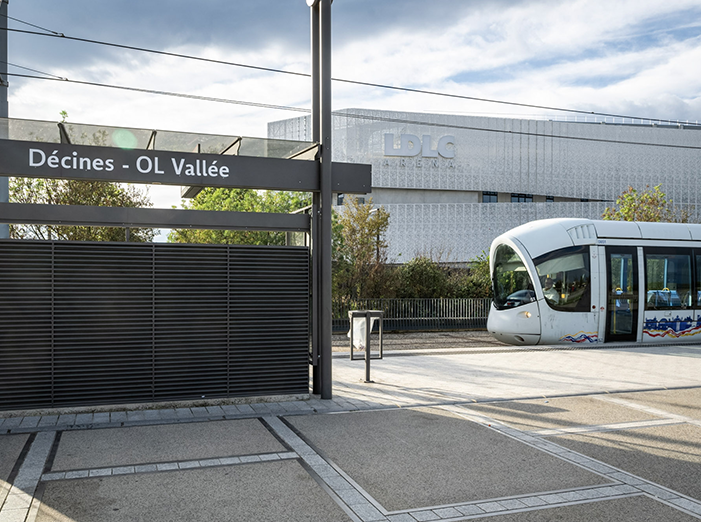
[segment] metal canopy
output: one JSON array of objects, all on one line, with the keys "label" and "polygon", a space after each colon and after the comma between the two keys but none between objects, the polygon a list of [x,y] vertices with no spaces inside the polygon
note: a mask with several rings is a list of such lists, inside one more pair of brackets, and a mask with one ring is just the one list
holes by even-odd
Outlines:
[{"label": "metal canopy", "polygon": [[[232,154],[255,157],[288,158],[316,144],[311,142],[287,140],[255,138],[238,136],[190,133],[160,130],[118,127],[71,123],[58,123],[47,121],[6,118],[2,119],[7,121],[8,135],[7,139],[18,141],[31,141],[49,143],[61,143],[119,148],[126,149],[149,150],[211,154]],[[235,144],[235,150],[231,150]]]}]

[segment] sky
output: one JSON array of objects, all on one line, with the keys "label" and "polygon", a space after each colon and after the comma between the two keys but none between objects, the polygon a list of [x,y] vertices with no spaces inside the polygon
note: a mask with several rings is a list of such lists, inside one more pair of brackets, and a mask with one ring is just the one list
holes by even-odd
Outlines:
[{"label": "sky", "polygon": [[[650,118],[701,121],[701,4],[698,0],[568,0],[335,0],[332,7],[333,77],[475,97]],[[8,16],[66,35],[302,73],[310,72],[309,9],[304,0],[124,0],[117,2],[86,0],[11,0]],[[8,63],[71,79],[266,104],[309,108],[311,87],[309,78],[162,56],[37,35],[9,32]],[[10,77],[9,117],[58,121],[60,111],[67,111],[69,122],[205,133],[266,137],[268,122],[293,117],[300,113],[131,92],[51,81]],[[517,117],[566,117],[567,113],[442,97],[333,82],[333,110],[357,108]],[[179,187],[153,187],[149,190],[155,207],[179,205]],[[44,32],[10,19],[9,28]],[[9,73],[36,74],[11,65]]]}]

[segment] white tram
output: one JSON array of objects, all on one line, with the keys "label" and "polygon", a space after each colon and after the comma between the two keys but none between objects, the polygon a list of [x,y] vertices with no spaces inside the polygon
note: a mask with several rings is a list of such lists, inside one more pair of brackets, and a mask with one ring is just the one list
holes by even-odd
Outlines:
[{"label": "white tram", "polygon": [[609,342],[701,342],[701,224],[686,224],[602,221],[583,219],[550,219],[530,222],[509,231],[493,240],[490,251],[490,265],[494,295],[487,326],[490,333],[499,340],[516,345],[594,343]]}]

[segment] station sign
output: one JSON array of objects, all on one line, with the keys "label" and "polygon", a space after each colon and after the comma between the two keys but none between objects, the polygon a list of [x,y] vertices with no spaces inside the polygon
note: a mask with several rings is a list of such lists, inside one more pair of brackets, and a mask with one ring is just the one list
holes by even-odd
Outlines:
[{"label": "station sign", "polygon": [[[96,180],[113,182],[232,188],[247,188],[298,191],[319,191],[318,163],[314,161],[261,157],[127,149],[107,147],[8,140],[0,140],[0,175],[19,177]],[[333,192],[356,193],[370,193],[371,179],[370,165],[333,163]]]}]

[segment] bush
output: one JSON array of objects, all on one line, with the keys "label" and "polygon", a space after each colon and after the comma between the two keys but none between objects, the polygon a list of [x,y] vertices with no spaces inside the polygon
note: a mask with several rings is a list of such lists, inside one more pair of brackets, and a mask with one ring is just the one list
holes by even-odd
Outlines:
[{"label": "bush", "polygon": [[397,296],[401,298],[435,298],[446,297],[448,293],[448,281],[447,272],[437,263],[426,257],[416,257],[404,265],[399,270],[399,278],[400,286],[397,291]]}]

